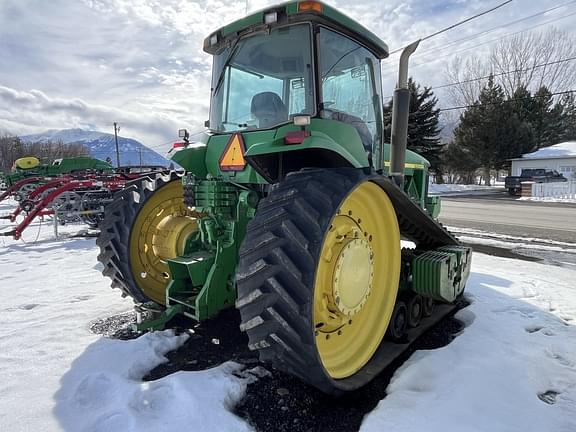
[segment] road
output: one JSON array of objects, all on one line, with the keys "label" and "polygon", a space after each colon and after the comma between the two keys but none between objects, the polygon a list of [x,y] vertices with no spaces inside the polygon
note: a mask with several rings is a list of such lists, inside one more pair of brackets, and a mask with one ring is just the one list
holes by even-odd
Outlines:
[{"label": "road", "polygon": [[576,204],[544,203],[514,200],[501,193],[484,195],[450,196],[442,196],[442,210],[440,216],[441,222],[449,226],[463,228],[471,228],[493,233],[544,239],[572,243],[576,243]]}]

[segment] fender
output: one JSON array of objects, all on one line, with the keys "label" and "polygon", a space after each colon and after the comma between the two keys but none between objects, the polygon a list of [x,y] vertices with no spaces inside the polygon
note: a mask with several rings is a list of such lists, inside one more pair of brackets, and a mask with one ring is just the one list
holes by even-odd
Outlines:
[{"label": "fender", "polygon": [[329,168],[345,167],[364,168],[369,166],[368,156],[362,144],[360,136],[354,127],[338,121],[319,119],[312,119],[311,123],[307,130],[310,135],[298,144],[285,144],[285,137],[287,133],[300,130],[296,125],[289,125],[279,128],[273,140],[254,143],[246,150],[245,157],[249,164],[270,183],[274,183],[282,179],[286,174],[306,167]]},{"label": "fender", "polygon": [[169,159],[182,167],[188,172],[202,179],[206,177],[207,173],[206,159],[207,145],[204,143],[193,143],[187,147],[173,152],[170,156]]}]

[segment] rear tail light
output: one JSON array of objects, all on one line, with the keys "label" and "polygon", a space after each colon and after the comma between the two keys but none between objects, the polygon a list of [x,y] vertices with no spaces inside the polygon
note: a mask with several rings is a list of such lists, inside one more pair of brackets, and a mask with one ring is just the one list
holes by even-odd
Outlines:
[{"label": "rear tail light", "polygon": [[301,144],[306,138],[310,136],[310,131],[304,130],[298,130],[300,131],[295,131],[287,132],[287,133],[284,139],[285,144]]}]

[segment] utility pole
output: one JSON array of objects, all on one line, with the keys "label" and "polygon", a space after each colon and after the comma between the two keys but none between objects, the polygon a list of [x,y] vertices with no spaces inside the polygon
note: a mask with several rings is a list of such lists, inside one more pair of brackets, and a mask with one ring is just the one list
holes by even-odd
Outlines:
[{"label": "utility pole", "polygon": [[120,128],[117,123],[118,122],[114,122],[114,128],[115,142],[115,146],[117,163],[117,167],[120,167],[120,158],[119,154],[118,137],[117,135],[120,130]]}]

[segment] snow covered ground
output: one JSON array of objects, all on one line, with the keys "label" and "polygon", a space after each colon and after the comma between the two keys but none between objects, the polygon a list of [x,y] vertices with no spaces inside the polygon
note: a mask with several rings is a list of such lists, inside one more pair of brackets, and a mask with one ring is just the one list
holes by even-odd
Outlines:
[{"label": "snow covered ground", "polygon": [[541,259],[549,263],[559,264],[576,270],[576,243],[564,242],[538,238],[523,237],[493,233],[475,229],[448,226],[447,228],[463,242],[473,245],[486,245],[508,250],[529,257],[533,257]]},{"label": "snow covered ground", "polygon": [[429,192],[433,195],[452,195],[482,193],[491,192],[497,190],[503,190],[502,185],[487,186],[483,185],[472,184],[468,185],[460,184],[443,184],[429,183]]},{"label": "snow covered ground", "polygon": [[462,334],[447,346],[436,350],[416,352],[396,373],[387,390],[388,396],[365,418],[361,431],[401,430],[406,431],[525,431],[576,432],[576,326],[576,288],[574,284],[574,271],[531,263],[476,254],[472,274],[467,289],[472,304],[455,316],[467,324]]},{"label": "snow covered ground", "polygon": [[567,203],[576,204],[576,198],[564,197],[565,198],[553,197],[521,197],[517,200],[528,201],[548,202],[551,203]]},{"label": "snow covered ground", "polygon": [[[191,425],[204,425],[200,430],[215,430],[238,431],[249,430],[248,426],[228,410],[243,394],[245,386],[254,377],[248,374],[244,380],[232,374],[240,369],[238,364],[228,363],[211,370],[193,373],[179,373],[151,383],[142,382],[142,377],[150,370],[166,360],[164,354],[184,342],[186,335],[176,336],[169,331],[147,335],[131,341],[110,340],[90,333],[89,324],[96,319],[128,311],[132,308],[131,301],[121,298],[118,291],[109,288],[109,281],[101,277],[94,238],[55,240],[51,224],[31,226],[22,236],[30,243],[17,242],[0,236],[0,285],[4,298],[0,307],[0,431],[58,431],[127,432],[131,431],[188,430]],[[0,214],[7,212],[13,203],[0,204]]]},{"label": "snow covered ground", "polygon": [[[250,430],[250,426],[229,411],[242,397],[247,384],[256,378],[232,361],[202,372],[179,372],[152,382],[145,382],[141,379],[148,371],[165,360],[166,353],[183,343],[187,335],[176,336],[170,331],[146,335],[131,341],[114,340],[92,334],[88,326],[96,319],[127,311],[131,308],[131,302],[121,297],[100,274],[94,239],[54,239],[51,226],[44,224],[25,233],[26,243],[0,237],[0,284],[4,298],[0,310],[0,431],[131,431],[176,430],[225,431]],[[472,304],[457,315],[467,326],[452,343],[440,349],[416,352],[396,373],[387,390],[388,396],[366,417],[361,429],[365,431],[419,431],[575,432],[576,425],[576,271],[566,268],[474,254],[473,272],[467,290]],[[9,204],[0,204],[0,213],[7,212]]]}]

